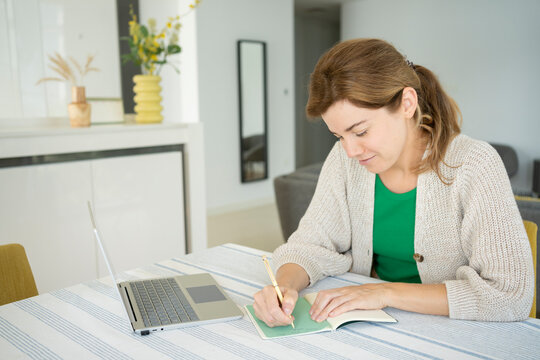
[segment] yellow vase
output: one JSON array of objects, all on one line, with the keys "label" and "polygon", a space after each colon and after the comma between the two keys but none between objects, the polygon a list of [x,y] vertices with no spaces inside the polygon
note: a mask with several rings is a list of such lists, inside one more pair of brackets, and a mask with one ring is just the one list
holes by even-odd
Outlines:
[{"label": "yellow vase", "polygon": [[158,123],[162,122],[163,118],[161,114],[162,107],[161,104],[162,97],[160,96],[161,88],[159,84],[161,80],[161,76],[149,75],[136,75],[132,78],[135,84],[134,89],[135,94],[134,99],[136,105],[134,109],[136,114],[135,119],[136,123]]}]

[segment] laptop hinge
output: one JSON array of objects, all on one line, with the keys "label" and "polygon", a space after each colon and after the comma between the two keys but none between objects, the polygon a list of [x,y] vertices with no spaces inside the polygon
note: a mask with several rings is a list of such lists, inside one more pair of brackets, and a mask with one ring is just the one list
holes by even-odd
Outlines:
[{"label": "laptop hinge", "polygon": [[127,290],[127,287],[124,287],[125,292],[131,309],[132,314],[134,318],[135,322],[137,322],[137,318],[133,307],[132,302],[130,298],[129,294]]}]

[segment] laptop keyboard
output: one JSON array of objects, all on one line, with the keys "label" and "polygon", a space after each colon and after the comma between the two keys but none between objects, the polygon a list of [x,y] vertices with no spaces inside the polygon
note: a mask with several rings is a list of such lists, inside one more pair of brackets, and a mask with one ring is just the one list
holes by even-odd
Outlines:
[{"label": "laptop keyboard", "polygon": [[141,313],[144,325],[148,327],[153,326],[159,326],[185,322],[198,321],[198,317],[175,280],[171,278],[145,280],[130,283],[136,302]]}]

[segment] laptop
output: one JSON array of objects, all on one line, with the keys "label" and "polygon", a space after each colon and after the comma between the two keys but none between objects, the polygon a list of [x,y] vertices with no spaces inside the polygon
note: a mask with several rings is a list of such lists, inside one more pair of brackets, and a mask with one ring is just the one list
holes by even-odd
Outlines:
[{"label": "laptop", "polygon": [[87,202],[95,238],[103,255],[108,269],[125,309],[132,328],[135,333],[146,336],[152,332],[237,319],[242,318],[243,314],[239,308],[227,295],[210,274],[206,273],[121,282],[116,282],[115,273],[96,225],[91,203]]}]

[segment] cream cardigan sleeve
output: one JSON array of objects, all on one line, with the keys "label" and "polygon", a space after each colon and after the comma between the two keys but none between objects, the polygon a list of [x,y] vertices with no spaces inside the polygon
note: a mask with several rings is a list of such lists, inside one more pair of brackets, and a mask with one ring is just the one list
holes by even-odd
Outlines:
[{"label": "cream cardigan sleeve", "polygon": [[352,259],[350,252],[351,244],[351,221],[346,196],[345,171],[343,154],[340,150],[341,144],[337,141],[323,165],[314,195],[311,202],[296,231],[291,235],[286,243],[275,250],[273,257],[273,261],[277,269],[285,263],[295,263],[303,267],[309,275],[311,285],[327,276],[342,274],[350,270]]},{"label": "cream cardigan sleeve", "polygon": [[489,321],[513,321],[526,319],[530,311],[534,286],[534,275],[530,247],[503,163],[494,149],[485,142],[477,142],[470,149],[463,162],[462,176],[456,179],[463,213],[461,232],[461,246],[469,261],[467,265],[457,268],[455,280],[445,281],[451,318]]}]

